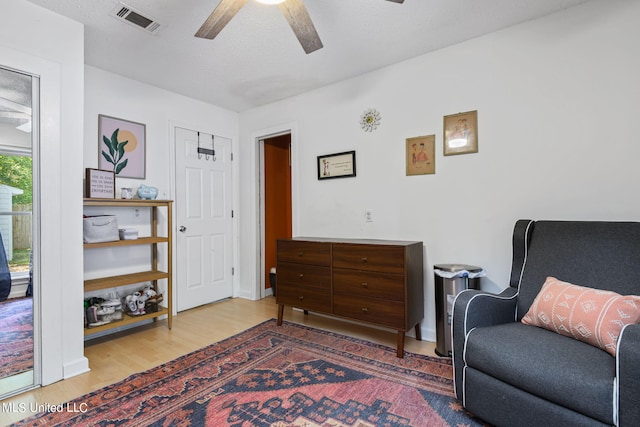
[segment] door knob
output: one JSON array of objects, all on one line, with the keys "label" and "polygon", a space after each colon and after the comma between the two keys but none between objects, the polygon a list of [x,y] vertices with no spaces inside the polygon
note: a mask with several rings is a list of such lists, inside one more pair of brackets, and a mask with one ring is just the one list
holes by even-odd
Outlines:
[{"label": "door knob", "polygon": [[187,228],[184,226],[180,226],[179,229],[179,231],[183,233],[185,232]]}]

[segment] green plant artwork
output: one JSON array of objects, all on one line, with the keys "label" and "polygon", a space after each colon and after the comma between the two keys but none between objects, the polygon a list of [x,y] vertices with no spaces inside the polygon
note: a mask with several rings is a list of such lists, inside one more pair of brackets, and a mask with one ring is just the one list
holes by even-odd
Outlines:
[{"label": "green plant artwork", "polygon": [[125,147],[129,141],[118,142],[118,135],[119,129],[115,129],[110,139],[105,135],[102,136],[104,144],[108,147],[109,153],[102,149],[102,155],[109,163],[113,164],[113,170],[116,175],[120,173],[126,166],[128,162],[128,159],[123,159],[125,152]]}]

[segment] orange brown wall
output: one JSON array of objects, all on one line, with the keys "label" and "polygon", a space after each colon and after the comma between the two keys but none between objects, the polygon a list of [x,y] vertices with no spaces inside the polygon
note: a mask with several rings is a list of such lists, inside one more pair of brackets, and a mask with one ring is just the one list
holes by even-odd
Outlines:
[{"label": "orange brown wall", "polygon": [[269,274],[271,268],[276,266],[276,240],[282,238],[291,238],[292,221],[291,196],[290,135],[284,135],[273,138],[265,139],[264,144],[265,205],[265,278],[266,288],[270,288]]}]

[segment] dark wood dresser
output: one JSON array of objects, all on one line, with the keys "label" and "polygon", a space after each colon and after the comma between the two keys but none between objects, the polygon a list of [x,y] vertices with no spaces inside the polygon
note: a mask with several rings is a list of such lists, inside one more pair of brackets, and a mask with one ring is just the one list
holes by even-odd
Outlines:
[{"label": "dark wood dresser", "polygon": [[416,338],[421,341],[420,321],[424,318],[423,242],[346,239],[332,239],[299,237],[289,240],[277,240],[277,284],[276,301],[279,306],[277,324],[282,325],[284,306],[291,306],[310,311],[332,315],[373,324],[397,330],[397,357],[404,357],[404,333],[415,327]]}]

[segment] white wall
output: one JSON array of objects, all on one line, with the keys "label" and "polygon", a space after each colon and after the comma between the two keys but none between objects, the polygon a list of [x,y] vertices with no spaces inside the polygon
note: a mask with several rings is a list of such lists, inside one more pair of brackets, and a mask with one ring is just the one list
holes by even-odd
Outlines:
[{"label": "white wall", "polygon": [[159,198],[172,197],[169,171],[173,170],[171,125],[177,125],[226,137],[237,142],[239,129],[239,118],[237,113],[198,101],[90,66],[85,66],[85,116],[84,139],[84,167],[98,168],[98,115],[103,114],[145,124],[147,141],[146,162],[146,180],[117,178],[116,187],[130,186],[136,189],[142,183],[159,187]]},{"label": "white wall", "polygon": [[[117,197],[120,197],[120,187],[132,187],[135,192],[141,183],[159,188],[158,199],[175,199],[172,177],[174,173],[174,127],[178,126],[221,136],[231,139],[235,152],[238,141],[239,125],[239,114],[136,81],[90,66],[85,66],[85,85],[84,168],[97,168],[99,155],[98,144],[98,115],[102,114],[146,124],[146,180],[120,178],[116,179]],[[104,254],[87,254],[85,256],[85,274],[87,278],[122,273],[121,265],[109,266],[101,262]],[[130,248],[145,255],[141,258],[134,254],[129,258],[144,262],[149,253],[148,248]],[[119,259],[118,248],[104,250],[114,252],[105,256],[115,259]],[[134,264],[123,266],[132,271],[141,271]],[[135,221],[135,218],[124,218],[125,221]],[[163,218],[160,218],[160,226],[164,227]],[[234,173],[237,182],[237,167]],[[174,299],[176,294],[174,285]]]},{"label": "white wall", "polygon": [[[241,237],[241,293],[256,295],[257,212],[256,203],[256,137],[265,130],[294,122],[294,235],[422,240],[425,246],[425,319],[422,324],[424,337],[435,339],[433,264],[459,262],[483,266],[488,274],[482,288],[496,292],[507,286],[511,259],[511,232],[518,218],[550,219],[639,220],[640,200],[636,195],[640,173],[637,164],[640,153],[636,130],[640,92],[640,58],[636,44],[640,37],[640,1],[598,0],[270,105],[240,114],[241,162],[240,203]],[[444,157],[442,153],[443,115],[478,109],[479,127],[479,153]],[[436,134],[436,175],[405,176],[405,138]],[[316,156],[349,150],[357,151],[357,177],[319,182],[316,177]],[[372,133],[362,132],[357,121],[366,108],[376,108],[382,113],[382,125]],[[373,210],[373,223],[364,223],[364,209]]]},{"label": "white wall", "polygon": [[80,218],[82,213],[82,157],[83,117],[83,79],[84,46],[82,25],[22,0],[4,0],[0,17],[0,64],[40,75],[41,138],[40,149],[43,161],[40,167],[41,179],[41,226],[40,300],[47,303],[42,305],[41,319],[35,319],[41,324],[42,342],[42,383],[46,384],[87,371],[88,362],[84,355],[82,317],[82,232]]}]

